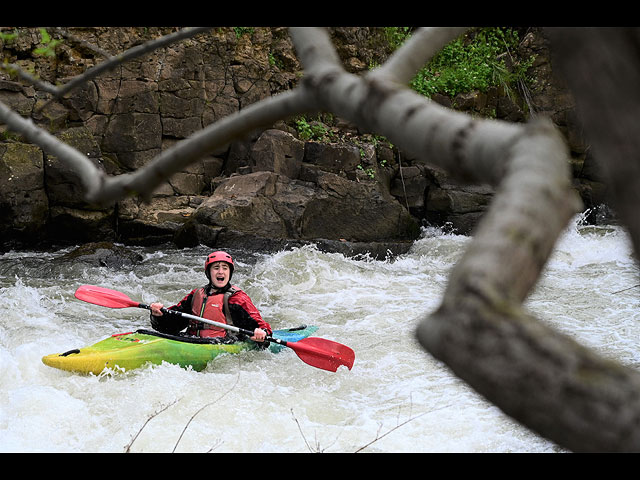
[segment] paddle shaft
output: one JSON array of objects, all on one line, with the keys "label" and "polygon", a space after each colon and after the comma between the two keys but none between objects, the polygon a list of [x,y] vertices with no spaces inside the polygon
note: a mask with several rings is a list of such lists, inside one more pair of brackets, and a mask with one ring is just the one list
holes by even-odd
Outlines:
[{"label": "paddle shaft", "polygon": [[[194,315],[172,310],[165,308],[160,309],[164,314],[177,315],[177,316],[205,323],[237,333],[240,333],[252,337],[254,332],[231,325],[218,322]],[[287,342],[273,337],[267,336],[264,341],[276,343],[287,347]],[[150,305],[138,303],[136,307],[151,310]]]}]

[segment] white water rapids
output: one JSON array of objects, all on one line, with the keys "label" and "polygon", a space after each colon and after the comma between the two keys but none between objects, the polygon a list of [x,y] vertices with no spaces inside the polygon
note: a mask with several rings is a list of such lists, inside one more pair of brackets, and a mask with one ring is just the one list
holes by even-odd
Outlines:
[{"label": "white water rapids", "polygon": [[[150,327],[146,309],[108,309],[76,300],[72,294],[81,284],[94,284],[120,291],[137,301],[175,303],[192,288],[204,284],[203,261],[210,248],[176,249],[134,248],[145,256],[141,265],[119,270],[60,260],[69,249],[57,252],[10,252],[0,255],[0,452],[123,452],[129,444],[132,452],[494,452],[557,452],[562,450],[510,419],[464,384],[418,346],[413,333],[421,316],[437,307],[450,270],[470,239],[427,228],[408,253],[389,260],[353,259],[307,247],[265,255],[234,252],[238,264],[233,281],[246,291],[274,329],[309,324],[320,326],[315,335],[348,345],[357,353],[353,369],[329,372],[306,365],[289,348],[278,354],[258,352],[218,357],[201,373],[166,364],[124,373],[83,376],[53,369],[41,363],[41,356],[90,345],[115,333]],[[559,241],[557,248],[527,305],[539,318],[603,354],[640,369],[640,288],[637,268],[626,232],[619,227],[580,227],[578,216]]]}]

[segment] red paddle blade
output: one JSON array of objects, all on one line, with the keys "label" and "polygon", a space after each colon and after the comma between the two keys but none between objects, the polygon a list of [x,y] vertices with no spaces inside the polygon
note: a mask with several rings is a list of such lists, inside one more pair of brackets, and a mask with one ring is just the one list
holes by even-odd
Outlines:
[{"label": "red paddle blade", "polygon": [[89,285],[83,285],[78,288],[75,293],[75,297],[83,301],[90,303],[112,308],[116,308],[137,307],[139,304],[120,292],[101,287]]},{"label": "red paddle blade", "polygon": [[301,360],[308,364],[321,369],[336,372],[340,366],[346,366],[349,370],[352,368],[355,358],[355,353],[350,347],[326,339],[314,337],[309,337],[296,342],[291,342],[287,343],[287,347],[292,348]]}]

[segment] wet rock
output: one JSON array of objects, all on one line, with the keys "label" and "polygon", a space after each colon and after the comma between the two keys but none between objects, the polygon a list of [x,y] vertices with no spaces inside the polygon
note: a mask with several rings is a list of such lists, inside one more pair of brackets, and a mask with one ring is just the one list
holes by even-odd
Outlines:
[{"label": "wet rock", "polygon": [[[45,163],[45,178],[50,205],[57,205],[82,209],[87,207],[87,205],[79,176],[75,170],[66,163],[61,161],[55,155],[47,155]],[[75,148],[93,162],[95,166],[104,171],[101,160],[101,151],[95,139],[89,130],[84,127],[77,127],[60,132],[57,136],[62,141]]]},{"label": "wet rock", "polygon": [[83,262],[95,266],[106,267],[114,269],[120,269],[132,266],[141,263],[143,259],[142,255],[126,247],[109,242],[92,242],[83,245],[66,254],[58,258],[61,260],[66,261]]},{"label": "wet rock", "polygon": [[250,153],[250,160],[249,164],[254,172],[263,171],[269,171],[287,176],[292,179],[298,178],[305,151],[305,143],[299,140],[289,133],[280,130],[270,129],[263,132],[254,145]]},{"label": "wet rock", "polygon": [[332,143],[308,142],[305,145],[305,162],[317,166],[323,170],[337,174],[343,172],[354,171],[361,162],[360,150],[355,145]]},{"label": "wet rock", "polygon": [[416,239],[418,232],[417,223],[393,197],[386,195],[374,184],[359,183],[328,172],[318,171],[314,182],[295,180],[270,172],[261,172],[231,177],[218,187],[211,197],[205,199],[193,214],[193,221],[206,225],[244,232],[248,234],[277,238],[300,239],[322,239],[337,240],[341,238],[356,242],[366,242],[403,239]]}]

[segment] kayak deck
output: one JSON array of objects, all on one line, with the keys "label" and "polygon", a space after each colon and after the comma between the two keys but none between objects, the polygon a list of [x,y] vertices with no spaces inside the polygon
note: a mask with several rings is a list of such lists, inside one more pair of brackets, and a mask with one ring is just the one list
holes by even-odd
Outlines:
[{"label": "kayak deck", "polygon": [[[164,362],[179,365],[184,368],[190,367],[197,371],[203,370],[211,360],[221,354],[234,354],[259,348],[255,342],[249,340],[232,343],[211,343],[197,337],[184,337],[160,334],[156,332],[145,330],[134,332],[115,334],[90,346],[61,353],[47,355],[42,358],[44,364],[54,368],[74,372],[100,374],[105,368],[131,370],[149,364],[160,364]],[[308,337],[318,329],[314,326],[302,326],[300,327],[274,331],[272,337],[288,342],[295,342]],[[275,354],[286,347],[271,342],[268,349]]]}]

